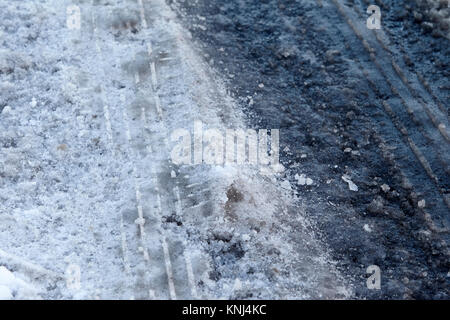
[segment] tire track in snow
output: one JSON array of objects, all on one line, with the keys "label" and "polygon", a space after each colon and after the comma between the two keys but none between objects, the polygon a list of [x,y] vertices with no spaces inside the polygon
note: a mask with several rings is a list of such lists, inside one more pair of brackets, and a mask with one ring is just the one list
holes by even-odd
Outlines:
[{"label": "tire track in snow", "polygon": [[[404,72],[395,60],[393,52],[383,40],[380,36],[386,34],[389,36],[389,32],[383,32],[388,28],[383,28],[379,30],[371,30],[374,36],[380,46],[388,55],[390,59],[391,65],[399,78],[415,99],[420,105],[434,125],[445,139],[448,142],[450,142],[450,137],[447,131],[447,127],[438,117],[442,118],[445,123],[448,119],[448,115],[445,109],[436,96],[425,87],[426,90],[435,101],[438,108],[433,111],[425,104],[422,97],[407,79],[414,80],[411,76],[406,77]],[[413,71],[416,74],[417,82],[423,85],[423,81],[419,81],[419,76],[417,72]],[[359,10],[357,11],[358,15],[361,19],[364,19]],[[402,65],[405,66],[405,61],[401,58]],[[353,8],[356,12],[356,8],[354,5]],[[366,4],[369,3],[365,0]],[[404,54],[407,55],[403,50]]]},{"label": "tire track in snow", "polygon": [[[408,146],[409,146],[413,153],[426,169],[427,173],[430,177],[435,178],[428,163],[419,149],[414,143],[408,135],[406,128],[398,121],[395,116],[391,106],[384,100],[380,102],[389,116],[394,125],[404,138]],[[427,209],[423,208],[422,210],[424,214],[423,216],[424,220],[427,224],[428,228],[433,231],[439,233],[447,233],[450,231],[446,228],[437,226],[432,219]],[[360,61],[356,62],[361,66],[363,75],[368,82],[373,92],[377,94],[377,88],[375,83],[371,80],[369,75],[366,69],[365,70]],[[401,168],[399,168],[402,179],[408,183],[410,182],[406,175]],[[386,141],[379,135],[376,136],[382,141],[384,145],[387,145]],[[382,150],[383,157],[388,161],[388,157],[385,156]]]},{"label": "tire track in snow", "polygon": [[[167,140],[168,134],[168,130],[164,123],[165,121],[162,110],[160,98],[158,92],[158,81],[155,61],[152,57],[153,50],[151,40],[147,40],[145,44],[150,63],[150,72],[153,91],[153,97],[156,105],[156,109],[160,120],[162,122],[165,133],[164,144],[167,149],[169,148]],[[169,283],[170,295],[171,299],[176,299],[177,295],[175,289],[174,278],[172,270],[172,265],[170,257],[169,248],[165,236],[162,236],[162,242],[167,275]],[[197,298],[197,293],[195,285],[195,281],[191,263],[189,258],[182,249],[182,254],[185,258],[188,280],[189,278],[189,284],[194,298]],[[141,23],[145,33],[148,25],[145,15],[143,0],[138,0]],[[175,192],[176,194],[176,206],[178,214],[182,217],[180,195],[179,195],[178,186]],[[159,216],[162,217],[161,202],[161,193],[157,191]],[[142,115],[144,124],[147,124],[147,120],[144,111]],[[154,180],[158,181],[157,176]],[[143,112],[144,108],[142,108]]]},{"label": "tire track in snow", "polygon": [[[360,61],[355,51],[352,57],[361,70],[363,78],[367,81],[371,89],[380,100],[381,105],[388,116],[395,129],[399,132],[405,143],[411,151],[417,161],[424,170],[426,174],[430,179],[433,186],[435,186],[438,193],[442,198],[442,206],[441,211],[449,205],[446,201],[445,190],[441,189],[438,179],[431,168],[431,166],[421,150],[410,136],[410,134],[401,120],[394,112],[389,102],[380,98],[380,91],[376,83],[372,80],[367,68],[364,66],[364,62]],[[426,208],[420,209],[423,213],[423,217],[429,228],[435,232],[446,234],[449,230],[445,226],[445,222],[442,227],[441,224],[434,222],[430,214]],[[404,177],[408,177],[402,170],[404,169],[399,168],[401,173]],[[351,44],[346,44],[346,47],[352,48]],[[378,137],[383,141],[385,141],[379,135]],[[367,49],[368,44],[366,43],[365,49]],[[353,51],[355,49],[349,49]]]},{"label": "tire track in snow", "polygon": [[[130,122],[126,110],[127,103],[124,96],[121,94],[122,114],[122,119],[125,126],[125,132],[128,143],[128,151],[133,163],[133,175],[135,182],[134,188],[135,188],[138,217],[136,221],[140,231],[140,239],[141,247],[138,248],[142,253],[150,269],[152,260],[148,253],[146,245],[147,241],[146,238],[144,225],[146,221],[142,201],[143,196],[139,182],[140,176],[137,167],[136,162],[138,158],[132,147],[134,143],[130,129]],[[170,258],[169,245],[160,224],[156,228],[159,234],[164,256],[165,266],[169,289],[170,298],[177,299],[175,288],[172,263]],[[158,94],[156,93],[158,85],[155,62],[151,59],[150,66],[152,86],[155,93],[153,96],[159,118],[167,137],[168,131],[164,123],[160,100]],[[191,292],[194,297],[197,297],[197,291],[195,287],[195,282],[194,275],[190,259],[185,253],[184,255]],[[109,141],[113,144],[109,108],[105,108],[105,118]],[[162,215],[161,202],[161,196],[156,185],[155,189],[157,193],[158,214],[157,219],[160,219]],[[144,127],[148,127],[146,112],[144,106],[141,109],[141,117]],[[140,12],[143,27],[147,27],[147,23],[145,19],[145,13],[142,6]],[[151,58],[152,53],[152,47],[149,41],[146,44],[148,56]],[[123,251],[127,252],[126,238],[122,233],[122,243]],[[137,86],[141,80],[137,71],[134,75],[134,81]],[[104,56],[96,38],[96,48],[104,61]],[[156,289],[149,289],[150,297],[155,297]],[[104,106],[108,106],[103,90],[102,99]],[[164,138],[165,147],[168,148],[167,139]],[[121,217],[121,227],[123,230],[123,217]],[[149,140],[148,135],[144,135],[144,140]],[[158,179],[155,174],[153,178],[157,183]],[[151,150],[151,145],[147,145],[148,150]],[[125,263],[127,269],[129,269],[128,263]],[[96,26],[94,23],[94,31],[96,31]],[[147,280],[150,278],[147,273]],[[129,260],[124,257],[124,261]],[[121,61],[118,61],[119,66]],[[179,206],[182,203],[178,202]]]},{"label": "tire track in snow", "polygon": [[[112,156],[117,156],[117,150],[115,146],[115,142],[113,138],[112,127],[110,115],[110,111],[105,94],[104,86],[100,84],[101,95],[101,99],[103,106],[105,125],[107,133],[108,141],[110,148]],[[128,276],[131,274],[131,269],[129,261],[129,252],[126,235],[124,227],[124,218],[121,212],[120,221],[120,235],[122,254],[122,258],[123,266],[125,271]],[[93,30],[92,34],[94,39],[97,53],[100,55],[102,61],[105,61],[104,57],[103,52],[99,43],[97,26],[94,14],[94,10],[92,10],[91,15]],[[92,1],[91,6],[94,6],[94,1]],[[106,77],[106,73],[104,72],[104,73]]]},{"label": "tire track in snow", "polygon": [[[436,104],[443,114],[447,116],[447,120],[449,117],[448,111],[440,100],[430,87],[428,81],[424,78],[422,74],[415,70],[413,71],[416,75],[418,80],[432,98]],[[392,33],[387,26],[383,26],[382,30],[372,30],[377,40],[382,47],[391,54],[393,60],[392,52],[388,44],[386,44],[380,34],[386,35],[390,43],[392,43],[393,36]],[[413,61],[409,55],[401,45],[399,49],[402,54],[410,61]],[[420,96],[417,92],[411,85],[407,80],[404,84],[408,86],[410,90],[415,91],[415,95],[420,98]],[[367,6],[371,4],[369,0],[362,0],[365,4]],[[404,58],[401,58],[402,64],[406,65]],[[380,2],[384,8],[389,9],[381,1]],[[356,10],[358,7],[352,7]],[[358,12],[360,17],[362,15]],[[423,101],[420,102],[423,103]]]},{"label": "tire track in snow", "polygon": [[[155,291],[148,282],[148,273],[150,261],[150,257],[148,252],[145,231],[144,227],[145,221],[142,203],[142,195],[138,179],[139,179],[139,175],[136,166],[134,162],[137,157],[133,152],[131,148],[132,141],[127,114],[125,108],[122,108],[122,118],[125,128],[121,128],[125,133],[127,139],[128,153],[132,163],[135,198],[138,215],[135,222],[139,229],[139,237],[140,245],[137,246],[137,255],[142,256],[147,267],[145,272],[147,275],[147,279],[143,279],[145,288],[144,291],[148,293],[149,298],[155,298]],[[111,118],[110,117],[110,110],[107,99],[105,95],[105,91],[102,84],[100,84],[101,98],[103,105],[104,115],[108,139],[110,145],[110,149],[117,151],[110,154],[113,156],[118,156],[118,146],[113,138]],[[130,277],[132,273],[132,269],[130,264],[129,251],[124,223],[123,213],[121,213],[120,222],[120,227],[122,251],[122,258],[125,272]],[[94,14],[92,11],[93,33],[93,37],[95,40],[96,49],[101,58],[102,61],[105,61],[105,57],[99,43],[97,31],[97,26]],[[121,94],[121,102],[123,107],[125,107],[125,99]],[[112,17],[112,12],[108,11],[108,17]],[[139,281],[136,274],[135,277],[136,281]],[[139,265],[139,262],[135,262],[134,265]],[[94,2],[90,3],[93,7]],[[106,73],[104,73],[106,79]]]},{"label": "tire track in snow", "polygon": [[[349,26],[356,36],[362,43],[369,55],[371,59],[383,76],[394,94],[399,97],[404,107],[413,121],[418,123],[421,121],[415,118],[415,110],[406,102],[404,97],[400,93],[401,90],[390,80],[386,70],[378,61],[375,54],[377,50],[369,44],[368,40],[363,33],[359,31],[355,25],[351,20],[348,14],[338,0],[332,0],[344,20]],[[380,48],[385,51],[388,56],[387,60],[389,60],[395,75],[397,76],[409,92],[409,95],[414,98],[415,101],[419,103],[437,130],[447,143],[450,142],[450,137],[447,131],[447,127],[444,123],[437,119],[437,114],[431,112],[430,110],[423,102],[413,90],[400,68],[394,60],[391,53],[384,44],[380,44]],[[419,128],[424,136],[425,134],[421,128]],[[361,18],[364,18],[360,15]]]},{"label": "tire track in snow", "polygon": [[[414,111],[406,102],[401,94],[400,94],[398,89],[389,78],[384,69],[377,60],[374,52],[377,52],[370,45],[364,37],[362,33],[357,30],[357,29],[338,0],[332,0],[332,1],[338,10],[341,17],[348,25],[355,35],[361,42],[368,53],[372,62],[373,62],[389,86],[391,90],[400,100],[408,115],[412,119],[414,123],[421,123],[420,120],[416,119],[414,115]],[[414,144],[408,143],[410,146],[418,161],[435,185],[447,208],[450,208],[450,201],[445,191],[441,186],[438,177],[434,172],[430,165],[428,160],[420,152],[415,143]],[[418,129],[425,138],[427,136],[422,127],[418,125]],[[448,164],[438,157],[438,160],[445,169]],[[437,124],[433,123],[438,129],[439,133],[445,138],[446,135],[442,133]],[[407,132],[403,131],[402,134],[407,134],[412,143],[414,141]],[[433,156],[429,152],[427,156]],[[441,143],[439,148],[443,148]],[[396,126],[399,131],[401,129]],[[441,166],[439,169],[443,170]],[[444,144],[444,149],[446,148]]]}]

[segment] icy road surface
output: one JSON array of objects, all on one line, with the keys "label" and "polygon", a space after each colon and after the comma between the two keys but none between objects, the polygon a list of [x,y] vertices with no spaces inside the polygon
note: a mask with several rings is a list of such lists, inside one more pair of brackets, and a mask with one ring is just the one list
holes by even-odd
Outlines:
[{"label": "icy road surface", "polygon": [[[273,172],[269,173],[247,166],[176,165],[171,161],[172,133],[180,127],[191,131],[196,120],[224,132],[229,128],[245,128],[241,111],[221,82],[221,75],[215,73],[205,64],[171,10],[162,0],[136,1],[48,1],[0,1],[0,80],[2,107],[0,122],[0,261],[5,280],[0,289],[3,298],[86,299],[121,299],[350,298],[352,292],[329,257],[328,250],[315,236],[315,229],[292,190],[289,181],[284,181]],[[67,8],[72,5],[80,7],[81,28],[69,28]]]}]

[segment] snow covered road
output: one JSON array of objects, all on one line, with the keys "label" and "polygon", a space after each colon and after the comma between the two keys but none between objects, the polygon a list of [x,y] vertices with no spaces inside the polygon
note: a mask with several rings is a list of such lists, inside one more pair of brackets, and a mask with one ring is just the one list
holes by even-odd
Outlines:
[{"label": "snow covered road", "polygon": [[[215,129],[223,134],[228,129],[247,129],[240,108],[226,90],[220,75],[206,64],[172,11],[163,0],[111,1],[47,1],[0,1],[2,25],[0,63],[2,109],[0,124],[0,263],[34,288],[28,298],[41,297],[47,299],[121,299],[350,298],[353,291],[336,269],[325,245],[317,240],[315,226],[307,217],[289,182],[276,176],[280,166],[265,167],[242,165],[177,164],[172,157],[178,139],[177,132],[193,132],[195,158],[195,130]],[[24,298],[23,294],[12,287],[11,297]]]}]

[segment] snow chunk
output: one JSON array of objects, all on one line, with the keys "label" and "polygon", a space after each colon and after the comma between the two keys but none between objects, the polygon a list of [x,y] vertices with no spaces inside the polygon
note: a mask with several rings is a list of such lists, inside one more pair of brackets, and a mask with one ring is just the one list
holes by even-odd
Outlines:
[{"label": "snow chunk", "polygon": [[346,182],[347,184],[348,182],[349,189],[352,191],[356,191],[354,192],[358,191],[358,188],[356,184],[351,181],[350,177],[347,175],[343,175],[342,178],[342,180]]},{"label": "snow chunk", "polygon": [[306,175],[305,174],[301,174],[300,177],[297,173],[295,176],[296,181],[297,180],[298,185],[308,185],[308,186],[313,184],[313,180],[310,178],[306,177]]},{"label": "snow chunk", "polygon": [[12,108],[9,106],[5,106],[2,111],[3,116],[4,115],[7,115],[12,113]]},{"label": "snow chunk", "polygon": [[424,199],[423,199],[419,201],[418,202],[418,207],[422,209],[425,208],[426,203]]}]

